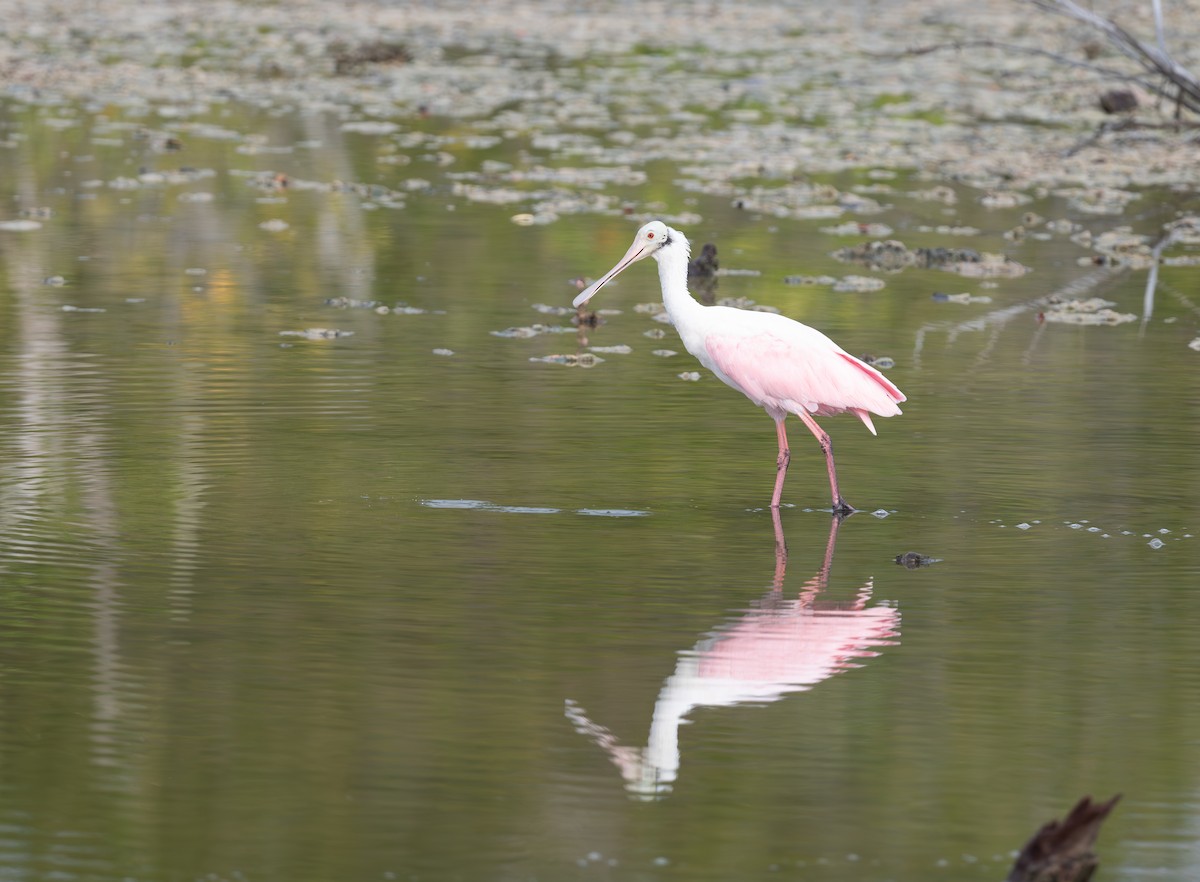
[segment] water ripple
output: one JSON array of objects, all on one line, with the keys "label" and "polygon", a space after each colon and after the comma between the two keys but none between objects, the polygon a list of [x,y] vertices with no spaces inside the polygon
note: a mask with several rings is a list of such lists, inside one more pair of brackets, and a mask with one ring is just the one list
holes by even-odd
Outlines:
[{"label": "water ripple", "polygon": [[[563,514],[565,510],[556,507],[511,505],[494,503],[483,500],[463,499],[422,499],[418,502],[427,508],[490,511],[514,514]],[[581,508],[572,513],[586,516],[619,518],[648,516],[651,512],[634,509],[605,509]]]}]

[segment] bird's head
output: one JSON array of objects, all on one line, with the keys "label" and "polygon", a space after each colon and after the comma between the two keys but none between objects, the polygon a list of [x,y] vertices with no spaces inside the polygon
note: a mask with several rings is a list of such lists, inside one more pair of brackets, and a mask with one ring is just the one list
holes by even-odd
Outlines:
[{"label": "bird's head", "polygon": [[573,302],[574,306],[578,307],[587,302],[597,291],[630,265],[646,257],[653,256],[659,259],[664,250],[676,248],[683,250],[685,264],[689,246],[687,239],[679,232],[656,220],[646,224],[639,229],[632,244],[622,259],[608,272],[576,297]]}]

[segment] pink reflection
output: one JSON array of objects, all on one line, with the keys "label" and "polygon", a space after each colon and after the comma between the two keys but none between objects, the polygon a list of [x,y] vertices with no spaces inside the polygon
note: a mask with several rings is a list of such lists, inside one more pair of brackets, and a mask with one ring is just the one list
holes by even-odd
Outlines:
[{"label": "pink reflection", "polygon": [[869,606],[874,584],[869,580],[850,602],[822,601],[818,595],[827,588],[840,518],[833,517],[822,566],[793,599],[783,596],[787,552],[778,511],[773,510],[776,544],[776,567],[772,589],[743,615],[720,625],[691,649],[682,651],[674,674],[666,680],[655,704],[646,748],[623,747],[609,730],[591,721],[580,706],[568,699],[565,713],[576,729],[604,749],[621,773],[630,792],[647,797],[668,793],[680,769],[679,728],[694,708],[773,702],[788,694],[806,690],[842,671],[860,666],[860,660],[878,655],[877,648],[898,644],[900,613],[894,606]]}]

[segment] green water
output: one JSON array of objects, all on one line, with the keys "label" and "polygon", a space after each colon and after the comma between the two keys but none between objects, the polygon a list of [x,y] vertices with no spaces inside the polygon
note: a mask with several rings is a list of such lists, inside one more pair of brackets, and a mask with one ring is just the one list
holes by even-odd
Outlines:
[{"label": "green water", "polygon": [[[636,226],[623,217],[580,214],[543,227],[512,224],[517,209],[459,198],[433,155],[401,168],[377,163],[378,142],[324,117],[266,116],[227,106],[213,120],[291,152],[239,152],[240,141],[193,135],[173,154],[85,109],[6,106],[0,164],[7,218],[48,207],[40,229],[0,233],[0,880],[752,879],[859,880],[1000,879],[1029,833],[1086,793],[1125,796],[1101,835],[1102,879],[1192,878],[1200,869],[1200,670],[1195,651],[1200,609],[1200,381],[1189,342],[1200,324],[1194,269],[1164,268],[1152,317],[1109,328],[1039,323],[1036,308],[1001,314],[1089,274],[1068,239],[1003,241],[1023,210],[985,212],[967,190],[956,212],[900,199],[882,216],[907,242],[1005,250],[1035,271],[992,287],[932,270],[908,270],[866,295],[782,284],[784,275],[854,272],[828,255],[847,241],[818,233],[824,221],[775,221],[677,191],[666,166],[625,197],[701,214],[691,240],[717,242],[723,267],[761,272],[721,278],[721,296],[747,296],[822,328],[851,352],[890,356],[908,404],[874,439],[851,418],[830,419],[845,497],[864,511],[844,522],[814,609],[850,625],[856,598],[897,626],[887,641],[844,638],[823,678],[685,711],[674,755],[650,734],[680,700],[687,670],[817,579],[829,540],[828,489],[819,450],[796,422],[782,520],[790,555],[781,573],[768,512],[776,444],[770,419],[713,378],[679,380],[696,366],[670,330],[632,307],[658,298],[655,272],[639,265],[594,302],[618,310],[587,342],[632,347],[589,370],[529,360],[580,351],[575,332],[511,340],[491,331],[568,321],[531,308],[570,303],[573,276],[597,276],[622,254]],[[298,180],[367,182],[400,193],[403,207],[366,204],[361,194],[268,185],[278,171]],[[1088,291],[1141,314],[1145,274],[1120,272]],[[1081,219],[1097,230],[1127,222],[1151,233],[1180,206],[1151,194],[1133,218]],[[112,180],[187,165],[212,175],[122,190]],[[959,242],[914,228],[946,221],[977,225],[985,235]],[[329,307],[332,297],[408,304],[416,315]],[[659,788],[626,784],[616,759],[658,775]],[[932,291],[970,291],[991,304],[935,303]],[[333,340],[280,335],[314,327],[354,332]],[[908,550],[940,560],[914,571],[893,562]],[[496,155],[457,148],[460,171]],[[795,648],[777,635],[756,647],[782,657]],[[1050,197],[1032,207],[1053,218],[1067,213]]]}]

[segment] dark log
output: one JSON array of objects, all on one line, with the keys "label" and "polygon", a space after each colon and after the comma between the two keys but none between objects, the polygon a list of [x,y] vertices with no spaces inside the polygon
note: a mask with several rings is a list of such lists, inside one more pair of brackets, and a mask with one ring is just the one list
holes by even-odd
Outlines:
[{"label": "dark log", "polygon": [[1089,882],[1100,863],[1093,850],[1101,826],[1120,798],[1119,794],[1104,803],[1093,802],[1090,796],[1083,797],[1063,820],[1052,820],[1039,829],[1020,852],[1005,882]]}]

